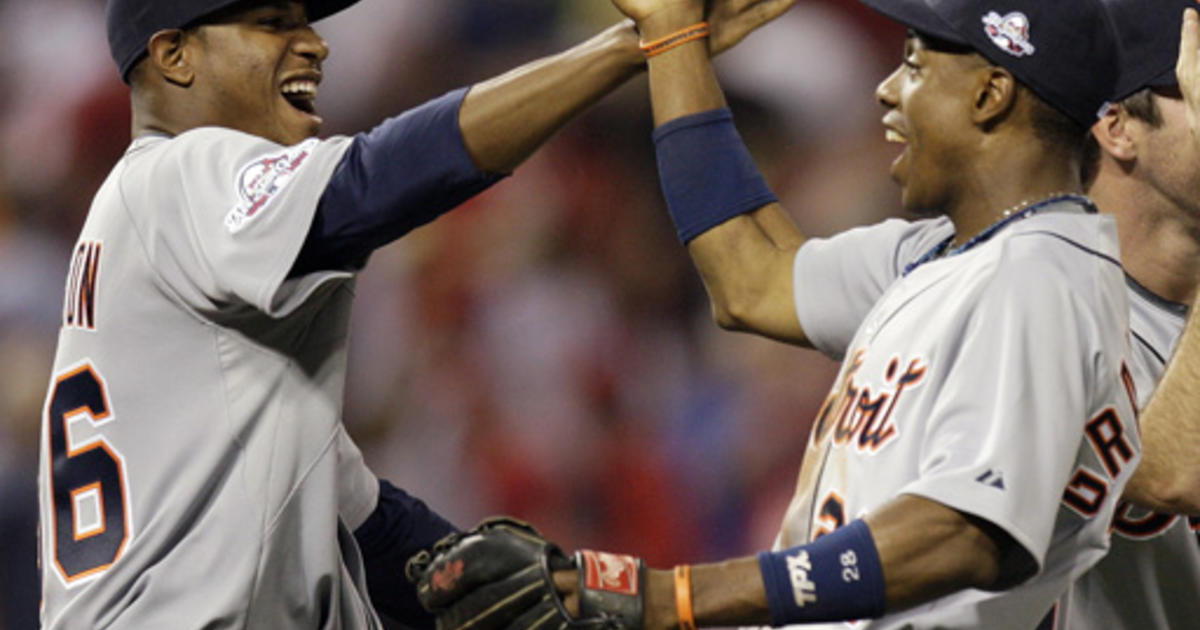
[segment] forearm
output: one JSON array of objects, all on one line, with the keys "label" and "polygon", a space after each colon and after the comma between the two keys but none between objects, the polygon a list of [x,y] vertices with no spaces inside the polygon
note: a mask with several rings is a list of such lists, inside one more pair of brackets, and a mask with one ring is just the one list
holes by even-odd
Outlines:
[{"label": "forearm", "polygon": [[909,495],[902,495],[865,518],[872,532],[884,568],[887,611],[896,612],[968,588],[997,589],[1026,578],[1030,569],[1024,562],[1025,554],[1012,540],[988,524],[931,500]]},{"label": "forearm", "polygon": [[[866,527],[857,521],[810,544],[769,554],[691,567],[693,613],[697,626],[776,625],[873,617],[909,608],[967,588],[1000,588],[1017,574],[1007,573],[1005,557],[1017,557],[1010,540],[994,531],[991,526],[935,502],[912,496],[901,496],[866,518]],[[649,571],[645,596],[646,630],[667,630],[678,626],[674,577],[671,571]]]},{"label": "forearm", "polygon": [[[694,619],[698,627],[731,627],[741,625],[767,625],[770,621],[765,589],[757,558],[752,556],[717,563],[695,564],[691,568]],[[646,630],[676,630],[680,627],[677,611],[674,572],[670,570],[650,570],[646,572],[645,606],[644,621]],[[576,578],[572,575],[569,579],[572,585]]]},{"label": "forearm", "polygon": [[[651,57],[648,61],[660,176],[672,216],[709,293],[716,322],[726,329],[749,331],[797,344],[805,341],[794,312],[791,287],[791,260],[803,237],[769,191],[727,115],[720,113],[726,102],[702,42],[693,42]],[[696,6],[661,11],[643,20],[640,25],[647,39],[665,36],[700,20]]]},{"label": "forearm", "polygon": [[591,39],[560,54],[532,62],[495,78],[473,86],[460,111],[460,125],[467,148],[479,169],[490,172],[511,172],[567,121],[644,69],[644,63],[638,47],[638,37],[629,21],[610,28]]},{"label": "forearm", "polygon": [[721,327],[732,330],[753,332],[785,342],[808,345],[798,321],[794,305],[792,273],[794,259],[802,237],[779,204],[771,204],[754,212],[740,215],[698,236],[688,244],[688,251],[703,281],[711,301],[714,319]]},{"label": "forearm", "polygon": [[1190,317],[1176,350],[1160,382],[1140,418],[1143,452],[1142,459],[1125,492],[1124,498],[1155,510],[1196,515],[1200,513],[1200,433],[1200,315],[1200,299],[1192,305]]},{"label": "forearm", "polygon": [[434,627],[434,617],[424,610],[417,600],[415,587],[406,580],[405,566],[408,559],[419,551],[430,549],[435,541],[457,530],[453,525],[427,507],[424,502],[408,494],[384,480],[380,480],[380,493],[377,508],[353,533],[362,553],[368,589],[376,608],[411,628],[429,629]]},{"label": "forearm", "polygon": [[[697,40],[649,58],[647,62],[650,80],[650,93],[655,126],[659,127],[668,122],[682,117],[725,107],[726,101],[711,63],[707,43],[703,40]],[[652,42],[703,20],[702,6],[673,6],[653,14],[642,20],[638,25],[644,40]]]}]

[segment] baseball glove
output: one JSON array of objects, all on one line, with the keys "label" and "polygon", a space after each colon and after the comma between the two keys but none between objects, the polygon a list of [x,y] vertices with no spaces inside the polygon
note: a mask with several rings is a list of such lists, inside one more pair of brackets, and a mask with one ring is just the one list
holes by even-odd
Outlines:
[{"label": "baseball glove", "polygon": [[[642,619],[641,583],[645,572],[641,561],[632,557],[581,550],[571,559],[527,523],[506,517],[495,517],[483,521],[469,531],[452,534],[437,542],[431,552],[422,551],[407,561],[406,576],[417,585],[418,599],[425,608],[437,616],[437,630],[597,630],[640,629]],[[574,619],[568,612],[554,586],[553,571],[579,568],[580,616]]]}]

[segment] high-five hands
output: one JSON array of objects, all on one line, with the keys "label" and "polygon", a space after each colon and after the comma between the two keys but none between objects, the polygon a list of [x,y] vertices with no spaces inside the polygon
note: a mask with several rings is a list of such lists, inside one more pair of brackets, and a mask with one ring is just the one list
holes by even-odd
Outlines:
[{"label": "high-five hands", "polygon": [[755,30],[777,18],[793,6],[797,0],[613,0],[614,6],[638,25],[644,39],[651,39],[692,22],[703,20],[709,22],[709,52],[714,56],[734,46]]}]

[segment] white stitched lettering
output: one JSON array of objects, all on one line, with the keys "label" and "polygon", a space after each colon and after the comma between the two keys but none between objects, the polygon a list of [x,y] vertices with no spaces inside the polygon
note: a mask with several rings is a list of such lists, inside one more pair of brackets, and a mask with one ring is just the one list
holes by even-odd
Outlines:
[{"label": "white stitched lettering", "polygon": [[816,584],[809,580],[809,573],[812,569],[807,551],[800,551],[797,555],[786,557],[786,562],[795,602],[802,609],[807,603],[817,603]]}]

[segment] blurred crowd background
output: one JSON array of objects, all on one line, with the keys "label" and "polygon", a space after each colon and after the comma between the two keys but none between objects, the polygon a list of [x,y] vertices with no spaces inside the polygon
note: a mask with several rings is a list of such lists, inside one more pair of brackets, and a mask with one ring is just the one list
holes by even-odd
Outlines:
[{"label": "blurred crowd background", "polygon": [[[720,330],[712,323],[704,290],[673,232],[657,188],[644,74],[564,130],[513,176],[465,206],[376,253],[360,281],[354,317],[345,420],[374,469],[465,528],[487,514],[508,513],[529,520],[566,548],[585,546],[639,553],[654,565],[715,559],[769,547],[793,487],[811,420],[829,387],[837,365],[815,352]],[[0,0],[0,386],[0,629],[36,628],[36,474],[39,420],[49,377],[70,250],[95,191],[129,141],[129,97],[110,60],[104,33],[103,0]],[[852,0],[803,0],[794,10],[720,59],[719,70],[741,130],[773,188],[806,235],[824,236],[898,214],[898,193],[886,171],[897,150],[885,144],[873,87],[899,62],[903,32]],[[578,43],[620,18],[606,0],[367,0],[317,26],[333,49],[318,102],[330,134],[353,134],[435,96]]]}]

